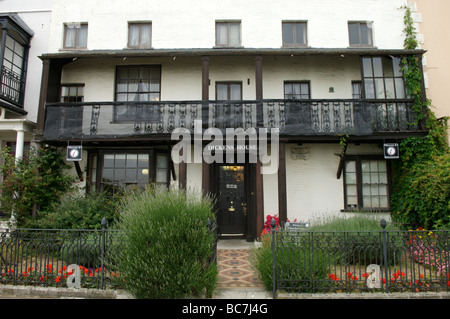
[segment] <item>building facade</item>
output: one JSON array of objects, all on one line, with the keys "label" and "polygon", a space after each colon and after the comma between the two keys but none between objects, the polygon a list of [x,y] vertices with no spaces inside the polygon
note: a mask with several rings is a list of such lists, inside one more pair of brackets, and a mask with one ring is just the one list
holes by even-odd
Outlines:
[{"label": "building facade", "polygon": [[48,46],[51,11],[51,1],[47,0],[38,2],[25,0],[21,1],[3,0],[0,7],[0,38],[1,42],[0,55],[1,65],[0,88],[0,143],[1,147],[9,146],[18,158],[22,157],[23,151],[29,148],[33,139],[33,131],[36,125],[42,69],[42,62],[38,57],[48,50]]},{"label": "building facade", "polygon": [[[450,105],[447,101],[446,96],[446,92],[447,88],[445,84],[448,75],[450,71],[450,63],[445,56],[450,48],[450,32],[448,32],[448,17],[450,13],[450,2],[443,0],[426,1],[424,0],[410,0],[409,5],[413,14],[414,21],[416,22],[415,26],[418,33],[419,46],[427,52],[424,55],[424,72],[427,95],[431,102],[433,110],[438,118],[450,117]],[[447,131],[447,140],[450,144],[450,131]]]},{"label": "building facade", "polygon": [[74,170],[90,190],[114,192],[153,183],[167,187],[178,187],[214,195],[217,199],[217,217],[220,235],[251,240],[259,236],[267,215],[278,215],[281,220],[309,221],[316,215],[355,211],[389,212],[390,159],[386,159],[384,145],[397,143],[404,138],[426,134],[422,122],[416,122],[411,100],[406,91],[400,65],[401,57],[413,55],[421,59],[423,50],[403,50],[403,21],[405,0],[372,0],[350,1],[315,0],[251,1],[196,1],[170,0],[160,3],[144,1],[76,1],[59,0],[53,3],[49,50],[41,56],[43,62],[42,84],[35,140],[81,151],[82,157],[73,161]]}]

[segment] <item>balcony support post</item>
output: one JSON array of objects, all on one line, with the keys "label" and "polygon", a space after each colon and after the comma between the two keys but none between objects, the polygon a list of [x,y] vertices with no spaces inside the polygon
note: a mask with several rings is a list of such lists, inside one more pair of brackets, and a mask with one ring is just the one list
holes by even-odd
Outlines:
[{"label": "balcony support post", "polygon": [[[256,187],[256,225],[257,235],[261,233],[263,229],[264,225],[264,199],[263,180],[263,176],[261,173],[261,162],[258,156],[256,167],[255,189]],[[263,99],[263,89],[262,66],[263,58],[258,54],[255,58],[255,71],[256,101],[262,101]],[[263,111],[262,105],[259,108],[257,105],[257,112]],[[257,114],[257,118],[261,117],[262,119],[262,114]],[[262,104],[262,102],[261,103],[257,102],[257,104]]]},{"label": "balcony support post", "polygon": [[[202,59],[202,100],[204,101],[204,105],[202,107],[202,115],[206,112],[206,116],[202,116],[203,121],[208,121],[208,117],[209,85],[209,60],[210,62],[209,56],[203,56]],[[210,165],[204,161],[203,156],[202,157],[202,189],[205,196],[210,192]],[[202,127],[209,124],[207,123],[202,123]]]},{"label": "balcony support post", "polygon": [[45,59],[44,61],[43,59],[43,65],[41,81],[40,95],[39,100],[38,111],[37,124],[36,129],[39,135],[42,133],[44,129],[45,113],[45,106],[48,87],[49,73],[50,65],[50,61],[49,59]]}]

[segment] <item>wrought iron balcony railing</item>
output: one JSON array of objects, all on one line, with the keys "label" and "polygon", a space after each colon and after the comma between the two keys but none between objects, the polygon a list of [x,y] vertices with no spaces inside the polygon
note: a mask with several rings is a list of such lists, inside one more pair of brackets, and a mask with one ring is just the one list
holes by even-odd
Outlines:
[{"label": "wrought iron balcony railing", "polygon": [[3,66],[1,70],[0,97],[5,99],[13,103],[18,104],[22,104],[23,94],[23,89],[25,85],[25,82],[21,75]]},{"label": "wrought iron balcony railing", "polygon": [[379,132],[414,132],[419,130],[412,107],[412,102],[408,100],[381,100],[377,101],[355,100],[257,100],[253,101],[210,101],[144,102],[53,103],[46,106],[46,117],[44,133],[44,140],[90,139],[109,138],[157,134],[170,134],[177,128],[183,128],[192,131],[200,124],[203,129],[214,128],[224,130],[228,128],[256,128],[280,128],[280,136],[334,136],[342,134],[366,136]]}]

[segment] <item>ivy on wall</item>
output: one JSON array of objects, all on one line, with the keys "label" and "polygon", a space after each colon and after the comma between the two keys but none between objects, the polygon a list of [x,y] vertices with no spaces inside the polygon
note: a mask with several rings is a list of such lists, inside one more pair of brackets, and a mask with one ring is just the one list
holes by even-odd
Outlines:
[{"label": "ivy on wall", "polygon": [[[447,118],[437,119],[431,108],[431,101],[425,98],[424,89],[422,83],[422,70],[420,64],[421,55],[404,57],[402,61],[402,68],[408,93],[414,100],[414,107],[417,122],[424,124],[428,134],[423,137],[411,137],[400,141],[401,159],[393,164],[393,190],[391,198],[391,208],[393,220],[406,225],[406,227],[445,228],[450,228],[450,154],[449,147],[446,141]],[[410,50],[418,48],[418,42],[410,7],[402,7],[405,11],[404,22],[404,32],[405,36],[404,48]]]}]

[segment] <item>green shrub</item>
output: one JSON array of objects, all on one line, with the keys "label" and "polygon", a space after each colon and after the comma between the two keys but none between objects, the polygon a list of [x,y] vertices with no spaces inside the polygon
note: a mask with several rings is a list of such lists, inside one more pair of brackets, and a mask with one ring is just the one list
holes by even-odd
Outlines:
[{"label": "green shrub", "polygon": [[85,195],[80,192],[76,192],[65,196],[60,202],[56,202],[48,208],[48,212],[40,212],[39,216],[35,219],[26,220],[25,227],[32,228],[61,229],[101,229],[101,221],[104,216],[107,220],[110,227],[119,217],[118,208],[120,203],[121,197],[112,197],[103,193]]},{"label": "green shrub", "polygon": [[[318,290],[322,287],[328,276],[329,262],[328,252],[318,247],[312,247],[312,239],[306,231],[301,237],[294,238],[300,240],[300,242],[291,241],[292,238],[288,238],[280,234],[283,238],[283,245],[275,251],[276,269],[279,280],[277,284],[280,287],[289,292],[314,292]],[[272,290],[273,280],[273,253],[271,245],[271,235],[269,234],[262,239],[262,245],[254,250],[254,260],[255,267],[260,278],[267,290]]]},{"label": "green shrub", "polygon": [[217,266],[211,259],[216,236],[208,230],[208,221],[214,220],[212,201],[199,195],[179,191],[157,190],[148,190],[128,196],[123,204],[121,217],[117,227],[124,232],[124,241],[117,256],[117,265],[122,278],[125,278],[125,288],[137,298],[178,298],[187,295],[198,295],[204,292],[211,294],[217,279]]},{"label": "green shrub", "polygon": [[50,146],[46,146],[38,150],[33,149],[25,153],[23,158],[16,162],[15,158],[7,147],[1,150],[1,156],[3,161],[0,167],[1,172],[3,176],[3,180],[0,184],[0,200],[3,212],[8,215],[14,213],[16,226],[23,227],[28,220],[36,217],[39,210],[46,210],[53,203],[58,201],[71,187],[74,178],[68,174],[68,169],[71,167],[64,163],[64,155],[55,148]]},{"label": "green shrub", "polygon": [[[382,238],[380,231],[382,231],[381,222],[381,218],[375,214],[355,213],[354,215],[346,217],[336,216],[328,216],[312,221],[308,231],[325,232],[323,236],[329,232],[338,232],[328,238],[329,245],[334,245],[336,249],[330,249],[334,254],[336,262],[342,264],[346,263],[353,264],[367,265],[374,264],[381,264],[383,259]],[[391,244],[389,248],[388,255],[389,264],[393,264],[396,257],[400,256],[405,247],[402,245],[393,245],[397,242],[402,243],[402,238],[398,228],[393,222],[387,222],[386,229],[390,234]]]}]

